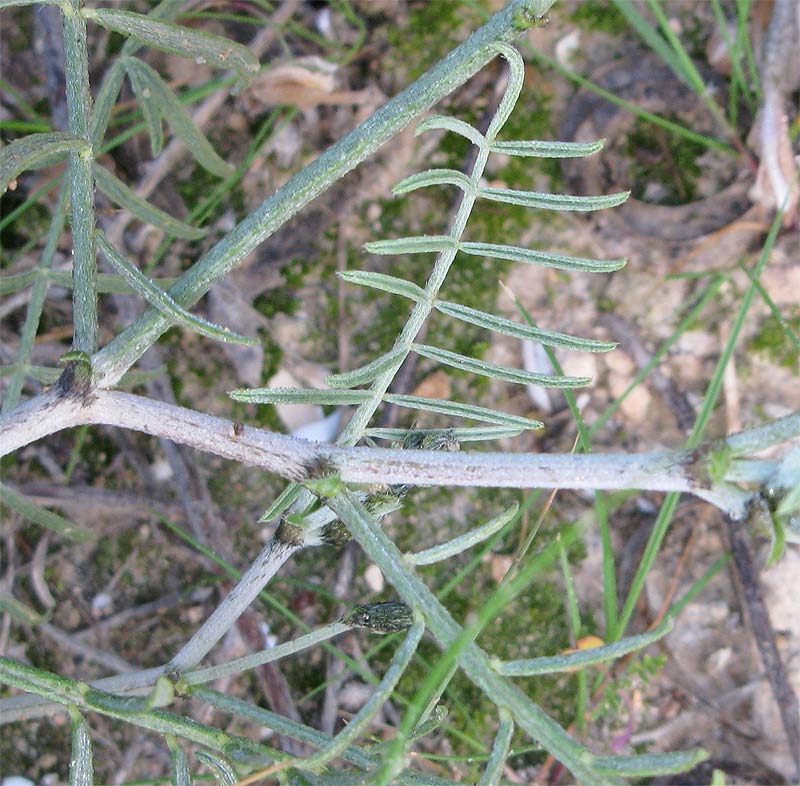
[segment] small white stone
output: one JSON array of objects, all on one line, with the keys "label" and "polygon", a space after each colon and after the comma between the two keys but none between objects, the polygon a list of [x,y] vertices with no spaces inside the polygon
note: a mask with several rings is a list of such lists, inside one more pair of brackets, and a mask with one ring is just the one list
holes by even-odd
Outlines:
[{"label": "small white stone", "polygon": [[377,593],[382,591],[384,589],[385,583],[382,573],[378,567],[374,564],[370,564],[365,571],[364,576],[367,585],[372,591]]}]

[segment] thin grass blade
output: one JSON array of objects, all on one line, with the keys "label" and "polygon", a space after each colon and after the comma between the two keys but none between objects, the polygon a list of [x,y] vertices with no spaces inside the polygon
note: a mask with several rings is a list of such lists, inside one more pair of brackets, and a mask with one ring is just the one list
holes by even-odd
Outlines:
[{"label": "thin grass blade", "polygon": [[40,507],[31,502],[27,497],[7,485],[0,483],[0,502],[18,513],[25,518],[69,540],[76,542],[85,542],[94,536],[90,531],[79,526],[62,516]]}]

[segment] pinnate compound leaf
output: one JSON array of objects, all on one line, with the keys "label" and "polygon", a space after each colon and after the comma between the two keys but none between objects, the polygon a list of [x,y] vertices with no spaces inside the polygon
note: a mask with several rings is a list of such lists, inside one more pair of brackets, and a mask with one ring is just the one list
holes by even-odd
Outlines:
[{"label": "pinnate compound leaf", "polygon": [[12,142],[0,149],[0,194],[4,193],[15,178],[24,171],[46,165],[71,152],[89,154],[92,149],[86,140],[69,133],[61,132],[48,132],[31,134]]},{"label": "pinnate compound leaf", "polygon": [[201,238],[207,233],[204,229],[192,226],[176,219],[140,197],[123,182],[105,168],[95,162],[94,169],[95,182],[98,188],[103,193],[113,202],[144,222],[160,229],[170,236],[188,240],[196,240]]},{"label": "pinnate compound leaf", "polygon": [[529,264],[535,264],[560,269],[584,272],[613,272],[623,267],[627,263],[627,259],[599,260],[587,258],[578,258],[514,246],[487,243],[469,242],[460,243],[460,251],[471,255],[491,257]]},{"label": "pinnate compound leaf", "polygon": [[435,304],[435,308],[441,312],[474,325],[517,338],[534,341],[544,345],[566,349],[593,352],[604,352],[611,351],[617,346],[615,342],[608,342],[593,340],[545,330],[516,322],[459,304],[446,301],[440,301]]},{"label": "pinnate compound leaf", "polygon": [[421,121],[416,128],[416,135],[419,135],[429,130],[444,130],[452,132],[464,137],[480,148],[486,145],[485,137],[475,128],[462,120],[447,116],[432,116]]},{"label": "pinnate compound leaf", "polygon": [[413,174],[405,178],[393,187],[392,193],[397,196],[433,185],[454,185],[458,187],[464,192],[470,194],[474,193],[475,189],[474,185],[468,176],[459,171],[444,168],[426,170],[422,172]]},{"label": "pinnate compound leaf", "polygon": [[418,236],[377,241],[371,241],[365,244],[364,248],[371,254],[383,255],[440,252],[459,248],[458,243],[449,236],[424,236]]},{"label": "pinnate compound leaf", "polygon": [[[408,408],[499,425],[499,426],[516,427],[528,430],[539,429],[544,426],[541,422],[483,407],[448,400],[432,399],[417,396],[394,394],[385,394],[382,399],[389,403]],[[368,391],[352,391],[368,394]]]},{"label": "pinnate compound leaf", "polygon": [[343,280],[349,283],[365,286],[405,297],[417,302],[425,300],[426,296],[425,291],[417,285],[402,279],[380,273],[354,270],[338,272],[337,275]]},{"label": "pinnate compound leaf", "polygon": [[490,148],[492,153],[500,153],[513,156],[547,158],[571,158],[588,156],[597,153],[602,149],[604,144],[603,140],[588,143],[549,141],[535,141],[515,141],[493,142]]},{"label": "pinnate compound leaf", "polygon": [[152,47],[188,58],[215,68],[233,69],[242,78],[247,79],[259,71],[259,63],[256,57],[245,47],[226,38],[162,21],[157,21],[150,17],[132,12],[106,8],[94,9],[84,8],[82,12],[83,16],[110,30],[136,39]]},{"label": "pinnate compound leaf", "polygon": [[630,192],[626,191],[607,195],[593,196],[581,196],[522,191],[510,189],[484,187],[479,189],[479,196],[492,201],[526,207],[562,211],[570,211],[585,212],[619,206],[627,200]]},{"label": "pinnate compound leaf", "polygon": [[521,384],[530,384],[561,389],[583,387],[591,382],[590,378],[545,375],[497,365],[478,359],[472,358],[428,345],[413,344],[412,349],[420,355],[457,369],[499,380]]},{"label": "pinnate compound leaf", "polygon": [[399,365],[407,353],[406,347],[399,347],[384,354],[366,365],[348,372],[328,375],[325,379],[326,384],[335,388],[347,388],[368,383],[374,380],[394,365]]},{"label": "pinnate compound leaf", "polygon": [[142,107],[148,121],[148,128],[151,134],[151,146],[153,141],[153,134],[158,135],[162,118],[167,122],[175,135],[179,138],[201,166],[219,177],[229,177],[235,169],[220,157],[197,127],[185,108],[156,71],[138,58],[128,57],[125,61],[125,66],[138,100],[143,99]]},{"label": "pinnate compound leaf", "polygon": [[18,513],[25,518],[70,540],[77,542],[87,541],[93,537],[91,532],[75,524],[62,516],[37,506],[24,495],[4,484],[0,484],[0,502]]},{"label": "pinnate compound leaf", "polygon": [[229,391],[228,395],[235,400],[248,403],[279,404],[308,404],[324,406],[352,405],[361,403],[372,398],[372,393],[367,390],[337,390],[290,388],[257,388],[253,389],[240,389]]},{"label": "pinnate compound leaf", "polygon": [[118,252],[99,231],[97,237],[98,247],[108,261],[128,283],[134,291],[145,299],[147,303],[155,308],[172,321],[209,338],[228,343],[247,345],[257,345],[259,340],[236,333],[190,313],[180,306],[165,292],[159,288]]}]

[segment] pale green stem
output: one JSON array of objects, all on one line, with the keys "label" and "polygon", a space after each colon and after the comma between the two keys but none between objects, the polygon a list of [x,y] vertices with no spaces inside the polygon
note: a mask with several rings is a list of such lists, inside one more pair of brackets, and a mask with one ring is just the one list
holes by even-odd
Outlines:
[{"label": "pale green stem", "polygon": [[[72,261],[73,273],[73,312],[74,331],[72,348],[89,354],[97,351],[99,336],[96,283],[96,270],[93,154],[70,153],[68,166],[71,200]],[[87,141],[90,151],[92,143],[90,129],[92,106],[88,68],[88,48],[85,21],[79,13],[81,0],[70,0],[62,5],[65,60],[66,94],[69,132]]]},{"label": "pale green stem", "polygon": [[[424,616],[428,628],[444,649],[455,642],[462,629],[428,588],[405,564],[401,553],[366,510],[350,492],[345,491],[327,503],[348,526],[353,536],[406,603]],[[521,690],[493,671],[488,655],[473,643],[468,643],[458,657],[459,664],[469,678],[496,704],[508,708],[518,725],[540,743],[568,768],[578,780],[598,785],[615,782],[614,778],[602,779],[591,766],[591,754],[536,705],[531,702]]]}]

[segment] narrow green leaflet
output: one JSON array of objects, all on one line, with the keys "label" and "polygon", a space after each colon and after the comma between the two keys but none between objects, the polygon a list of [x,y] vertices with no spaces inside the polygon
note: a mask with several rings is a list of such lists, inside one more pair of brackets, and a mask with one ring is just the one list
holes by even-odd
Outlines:
[{"label": "narrow green leaflet", "polygon": [[192,786],[192,779],[188,764],[187,758],[183,750],[174,735],[168,734],[165,739],[170,754],[171,774],[171,782],[172,786]]},{"label": "narrow green leaflet", "polygon": [[[426,293],[421,287],[408,281],[384,274],[373,272],[354,270],[338,272],[337,275],[346,282],[376,289],[408,298],[416,302],[426,300]],[[3,282],[0,281],[0,288]]]},{"label": "narrow green leaflet", "polygon": [[450,169],[441,168],[439,169],[432,169],[410,175],[402,180],[393,187],[392,193],[397,196],[411,192],[415,190],[433,185],[455,185],[464,192],[472,195],[475,191],[475,187],[469,177],[459,171]]},{"label": "narrow green leaflet", "polygon": [[626,201],[630,192],[626,191],[607,195],[593,196],[580,196],[532,192],[507,189],[485,187],[479,189],[479,196],[487,200],[526,207],[553,210],[586,212],[618,206]]},{"label": "narrow green leaflet", "polygon": [[425,429],[373,428],[367,428],[364,433],[367,437],[401,442],[411,434],[437,434],[446,431],[447,435],[456,442],[461,443],[474,442],[517,437],[525,428],[518,426],[489,426],[487,427],[476,427],[441,429]]},{"label": "narrow green leaflet", "polygon": [[419,236],[367,242],[364,246],[366,251],[379,255],[387,255],[437,252],[458,248],[458,243],[449,236],[431,236],[423,235]]},{"label": "narrow green leaflet", "polygon": [[287,388],[258,388],[254,389],[240,389],[229,391],[228,395],[235,400],[250,403],[279,404],[310,404],[324,406],[350,405],[359,404],[371,398],[372,394],[366,390],[338,390]]},{"label": "narrow green leaflet", "polygon": [[518,50],[507,42],[497,40],[492,44],[492,48],[500,54],[508,63],[508,71],[507,84],[502,97],[486,131],[487,140],[494,140],[499,132],[505,124],[514,108],[521,92],[524,81],[525,68],[523,59]]},{"label": "narrow green leaflet", "polygon": [[156,71],[138,58],[128,56],[125,60],[125,67],[137,97],[143,99],[142,107],[147,117],[148,111],[154,116],[148,119],[148,128],[151,133],[158,133],[156,126],[161,127],[160,118],[156,124],[153,119],[156,113],[168,123],[173,132],[183,143],[198,163],[212,173],[220,177],[229,177],[235,170],[220,157],[197,127],[185,108]]},{"label": "narrow green leaflet", "polygon": [[148,85],[145,71],[136,66],[142,61],[132,57],[117,61],[123,63],[137,102],[141,109],[150,141],[151,153],[155,157],[161,153],[164,143],[164,135],[162,117],[162,111],[154,94]]},{"label": "narrow green leaflet", "polygon": [[467,123],[459,119],[447,116],[432,116],[421,121],[416,128],[416,135],[419,135],[429,130],[445,130],[455,133],[464,137],[480,148],[484,147],[486,143],[485,137],[476,129]]},{"label": "narrow green leaflet", "polygon": [[459,304],[446,301],[440,301],[435,304],[435,308],[441,312],[466,322],[500,333],[525,340],[531,340],[544,345],[566,349],[593,352],[605,352],[613,350],[616,346],[616,342],[606,342],[583,338],[561,333],[544,330],[516,322]]},{"label": "narrow green leaflet", "polygon": [[700,748],[667,753],[609,756],[593,756],[592,765],[598,771],[609,775],[630,778],[655,777],[660,775],[684,773],[710,757],[708,752]]},{"label": "narrow green leaflet", "polygon": [[95,181],[98,188],[103,193],[113,202],[144,222],[160,229],[170,236],[188,240],[196,240],[201,238],[207,233],[204,229],[192,226],[176,219],[140,197],[123,182],[110,172],[99,164],[95,163],[94,168]]},{"label": "narrow green leaflet", "polygon": [[508,524],[517,514],[519,506],[515,504],[479,527],[474,528],[459,536],[447,542],[419,552],[406,554],[405,559],[410,563],[417,566],[434,564],[471,548],[489,538]]},{"label": "narrow green leaflet", "polygon": [[602,140],[587,143],[533,140],[535,141],[516,141],[494,142],[490,148],[491,152],[523,157],[556,158],[571,158],[588,156],[598,152],[602,149],[604,144]]},{"label": "narrow green leaflet", "polygon": [[543,427],[543,423],[518,416],[508,414],[491,409],[452,401],[397,394],[385,394],[382,400],[399,406],[441,414],[509,427],[519,427],[523,429],[538,429]]},{"label": "narrow green leaflet", "polygon": [[0,194],[5,193],[12,181],[24,171],[52,163],[62,156],[72,152],[90,154],[91,148],[87,141],[69,133],[63,132],[32,133],[0,148]]},{"label": "narrow green leaflet", "polygon": [[241,335],[188,312],[180,306],[165,292],[160,289],[125,258],[119,254],[99,230],[97,236],[98,247],[108,261],[140,296],[148,303],[174,322],[207,337],[224,342],[245,345],[259,345],[257,339]]},{"label": "narrow green leaflet", "polygon": [[92,532],[77,525],[62,516],[37,506],[22,494],[4,484],[0,484],[0,502],[18,513],[25,518],[70,540],[77,542],[85,541],[92,538]]},{"label": "narrow green leaflet", "polygon": [[388,352],[369,363],[352,371],[329,375],[324,379],[327,385],[337,388],[345,388],[365,384],[374,380],[392,366],[400,363],[407,353],[405,347],[399,347]]},{"label": "narrow green leaflet", "polygon": [[93,777],[94,779],[92,744],[87,723],[81,714],[74,707],[70,707],[71,727],[71,753],[69,771],[69,786],[93,786]]},{"label": "narrow green leaflet", "polygon": [[219,786],[234,786],[239,779],[236,773],[230,765],[223,758],[208,751],[198,751],[195,755],[197,759],[210,769],[215,778],[216,782]]},{"label": "narrow green leaflet", "polygon": [[90,134],[94,148],[98,149],[106,132],[111,116],[125,78],[125,70],[124,57],[115,60],[112,66],[105,73],[93,107],[90,130]]},{"label": "narrow green leaflet", "polygon": [[587,385],[591,382],[590,378],[545,375],[493,364],[479,359],[475,359],[445,350],[427,345],[412,344],[412,349],[420,355],[457,369],[495,379],[521,384],[528,384],[561,389],[582,387]]},{"label": "narrow green leaflet", "polygon": [[460,245],[460,251],[471,255],[491,257],[530,264],[535,264],[560,269],[584,272],[612,272],[621,268],[626,264],[627,259],[601,260],[572,257],[513,246],[487,243],[465,242]]},{"label": "narrow green leaflet", "polygon": [[504,708],[499,708],[500,719],[492,750],[478,786],[497,786],[500,782],[506,764],[514,730],[514,723],[511,714]]},{"label": "narrow green leaflet", "polygon": [[617,659],[627,654],[642,649],[667,635],[674,628],[674,619],[667,617],[662,623],[652,630],[645,633],[625,638],[609,644],[559,655],[499,663],[494,665],[495,671],[505,676],[534,676],[579,669]]},{"label": "narrow green leaflet", "polygon": [[235,70],[241,79],[248,79],[259,70],[259,61],[247,48],[226,38],[201,31],[153,19],[133,12],[116,10],[107,8],[95,9],[84,8],[81,12],[83,16],[110,30],[132,37],[150,46],[194,60],[199,64],[207,64],[212,67]]}]

